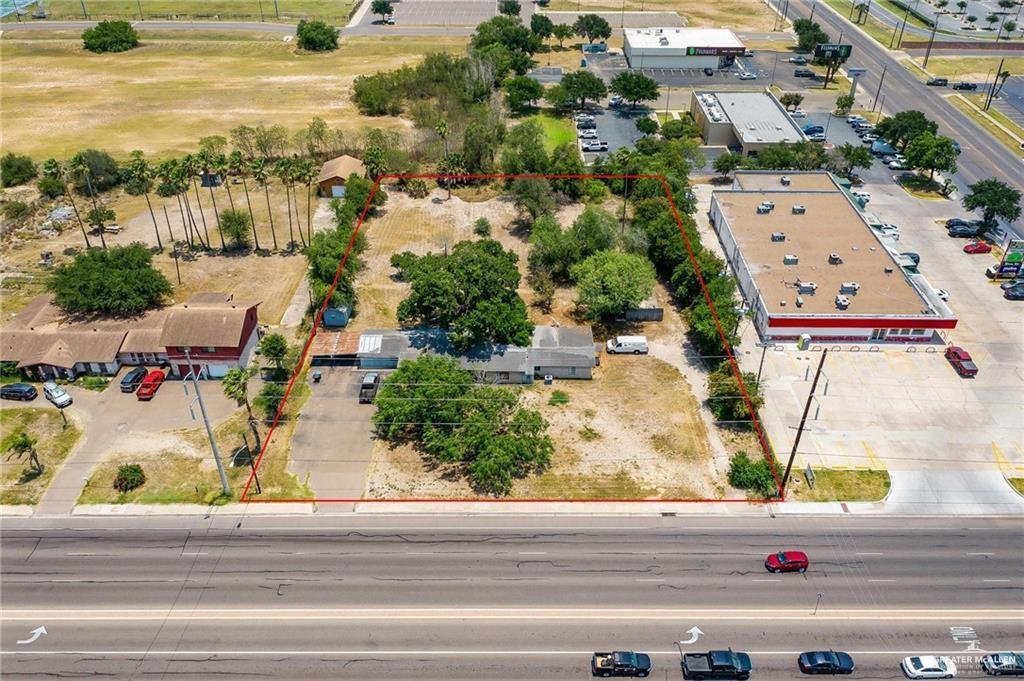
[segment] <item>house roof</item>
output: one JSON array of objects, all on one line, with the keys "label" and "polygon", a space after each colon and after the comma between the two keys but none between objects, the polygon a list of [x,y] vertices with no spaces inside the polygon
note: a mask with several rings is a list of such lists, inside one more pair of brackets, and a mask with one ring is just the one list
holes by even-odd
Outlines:
[{"label": "house roof", "polygon": [[365,168],[361,160],[348,155],[342,155],[324,163],[320,171],[317,181],[318,183],[335,178],[345,179],[354,173],[360,176],[365,176]]},{"label": "house roof", "polygon": [[110,362],[114,360],[124,338],[126,331],[106,331],[78,329],[65,329],[52,331],[13,330],[4,332],[0,341],[0,359],[17,362],[19,368],[45,364],[71,369],[78,362]]},{"label": "house roof", "polygon": [[194,297],[184,304],[168,309],[160,342],[165,347],[182,347],[186,346],[205,347],[234,347],[240,344],[247,314],[249,310],[254,308],[260,303],[251,301],[237,301],[223,294],[202,294]]}]

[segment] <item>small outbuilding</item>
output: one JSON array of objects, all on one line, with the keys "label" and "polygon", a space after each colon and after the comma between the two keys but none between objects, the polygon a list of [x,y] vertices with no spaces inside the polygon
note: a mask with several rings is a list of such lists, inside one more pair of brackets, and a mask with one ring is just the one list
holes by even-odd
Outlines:
[{"label": "small outbuilding", "polygon": [[348,155],[342,155],[324,163],[317,179],[321,195],[330,198],[343,198],[345,194],[345,183],[352,174],[362,177],[366,177],[366,170],[361,160]]}]

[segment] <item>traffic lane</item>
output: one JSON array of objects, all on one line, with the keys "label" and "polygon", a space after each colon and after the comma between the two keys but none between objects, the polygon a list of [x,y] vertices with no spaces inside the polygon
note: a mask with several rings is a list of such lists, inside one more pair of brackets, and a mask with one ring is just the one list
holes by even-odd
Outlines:
[{"label": "traffic lane", "polygon": [[[797,676],[796,659],[801,651],[837,649],[851,653],[862,677],[900,679],[899,660],[908,654],[954,654],[970,679],[980,652],[963,652],[972,646],[981,650],[1016,649],[1020,644],[1019,624],[1011,614],[988,615],[936,612],[927,619],[906,619],[904,614],[871,617],[819,610],[817,616],[806,610],[791,619],[770,610],[749,610],[726,619],[711,612],[642,612],[635,616],[607,611],[589,618],[552,610],[511,618],[502,613],[429,612],[410,615],[381,611],[369,619],[323,619],[323,613],[311,613],[313,619],[298,619],[303,613],[286,615],[244,611],[230,619],[217,619],[218,613],[186,613],[187,619],[97,620],[85,612],[74,621],[41,614],[31,619],[3,620],[3,659],[6,674],[77,674],[95,669],[109,674],[146,669],[181,674],[251,675],[296,676],[296,665],[307,664],[312,675],[344,672],[344,677],[371,673],[380,678],[447,678],[565,678],[587,675],[592,651],[616,649],[641,651],[653,655],[654,677],[678,674],[678,653],[673,642],[694,640],[682,648],[692,652],[729,648],[750,653],[757,678],[791,679]],[[38,622],[45,624],[48,633],[26,648],[16,645]]]}]

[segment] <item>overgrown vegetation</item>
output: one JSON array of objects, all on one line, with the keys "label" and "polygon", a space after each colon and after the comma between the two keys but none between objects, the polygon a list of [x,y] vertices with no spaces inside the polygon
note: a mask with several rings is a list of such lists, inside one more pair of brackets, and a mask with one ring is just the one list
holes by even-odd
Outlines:
[{"label": "overgrown vegetation", "polygon": [[768,461],[762,458],[753,461],[746,453],[741,451],[736,453],[731,459],[728,475],[729,483],[736,488],[746,490],[753,496],[761,498],[766,498],[778,495],[778,489]]},{"label": "overgrown vegetation", "polygon": [[146,481],[146,477],[141,465],[136,463],[130,464],[123,464],[118,467],[113,483],[113,487],[121,493],[125,493],[142,486]]},{"label": "overgrown vegetation", "polygon": [[6,152],[0,159],[0,181],[4,188],[23,184],[36,177],[38,173],[36,165],[29,156]]},{"label": "overgrown vegetation", "polygon": [[135,244],[103,250],[91,250],[78,253],[71,263],[59,265],[48,283],[48,290],[54,294],[56,304],[67,313],[97,313],[124,316],[133,315],[160,305],[172,292],[172,287],[163,274],[152,266],[152,253],[143,244]]}]

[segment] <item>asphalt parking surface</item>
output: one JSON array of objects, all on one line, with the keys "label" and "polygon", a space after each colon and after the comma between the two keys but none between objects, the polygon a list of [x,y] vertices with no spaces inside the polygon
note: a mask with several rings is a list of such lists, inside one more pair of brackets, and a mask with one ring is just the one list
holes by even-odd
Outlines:
[{"label": "asphalt parking surface", "polygon": [[[393,3],[396,23],[405,26],[474,26],[496,16],[496,2],[486,2],[462,0],[402,0]],[[364,26],[380,24],[380,16],[367,12],[359,25]]]},{"label": "asphalt parking surface", "polygon": [[590,163],[599,156],[614,152],[618,149],[624,147],[632,147],[636,141],[643,136],[636,128],[636,121],[640,118],[646,117],[649,113],[648,109],[640,106],[635,109],[623,108],[607,108],[603,106],[592,106],[585,111],[594,116],[597,127],[598,139],[608,144],[608,152],[592,153],[588,152],[584,153],[585,162]]}]

